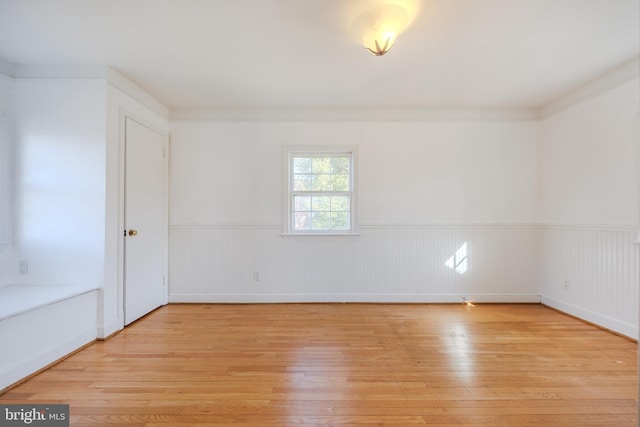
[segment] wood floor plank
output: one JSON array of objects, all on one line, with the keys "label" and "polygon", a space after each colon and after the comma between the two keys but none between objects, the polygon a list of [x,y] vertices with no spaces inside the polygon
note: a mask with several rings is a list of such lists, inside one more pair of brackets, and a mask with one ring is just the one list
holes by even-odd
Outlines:
[{"label": "wood floor plank", "polygon": [[195,304],[166,306],[140,320],[107,341],[95,343],[0,396],[0,403],[69,403],[71,410],[71,426],[88,426],[109,424],[147,427],[215,425],[254,426],[286,426],[521,425],[630,426],[638,424],[636,343],[540,305],[479,305],[327,304],[233,305]]}]

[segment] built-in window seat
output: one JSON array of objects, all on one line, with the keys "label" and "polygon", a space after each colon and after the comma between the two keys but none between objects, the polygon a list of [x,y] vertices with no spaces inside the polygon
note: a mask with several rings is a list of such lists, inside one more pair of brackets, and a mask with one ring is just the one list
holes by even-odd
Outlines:
[{"label": "built-in window seat", "polygon": [[98,289],[94,287],[35,285],[13,285],[0,287],[0,341],[3,345],[0,351],[0,391],[96,339],[97,323],[97,307]]},{"label": "built-in window seat", "polygon": [[54,304],[63,300],[72,298],[97,289],[96,287],[62,286],[57,285],[53,286],[49,285],[12,285],[8,286],[0,287],[0,321],[23,313],[28,311],[35,310],[47,305]]}]

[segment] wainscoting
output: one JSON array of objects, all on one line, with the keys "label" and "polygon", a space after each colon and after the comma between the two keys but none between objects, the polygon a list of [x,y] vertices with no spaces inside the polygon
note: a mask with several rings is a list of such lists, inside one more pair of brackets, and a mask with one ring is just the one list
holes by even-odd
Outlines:
[{"label": "wainscoting", "polygon": [[616,227],[589,225],[583,226],[574,226],[548,225],[542,229],[541,245],[540,292],[543,303],[550,306],[636,339],[638,338],[638,287],[639,279],[638,246],[634,244],[638,238],[634,227]]},{"label": "wainscoting", "polygon": [[463,298],[483,302],[539,302],[538,263],[539,228],[527,225],[421,226],[361,225],[359,236],[283,237],[281,226],[205,225],[175,225],[170,228],[170,302],[462,302]]},{"label": "wainscoting", "polygon": [[361,225],[359,236],[339,237],[283,237],[280,225],[237,225],[185,224],[170,226],[170,302],[460,302],[466,299],[477,302],[540,302],[622,334],[637,339],[639,260],[634,227],[535,225]]}]

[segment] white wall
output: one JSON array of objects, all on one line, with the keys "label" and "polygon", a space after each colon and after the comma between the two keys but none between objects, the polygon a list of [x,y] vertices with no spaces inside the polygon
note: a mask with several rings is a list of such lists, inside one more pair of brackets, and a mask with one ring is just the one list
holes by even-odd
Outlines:
[{"label": "white wall", "polygon": [[57,284],[101,287],[103,278],[105,203],[105,148],[106,84],[104,80],[81,79],[16,79],[16,150],[15,225],[16,261],[23,261],[28,264],[28,273],[14,276],[15,284]]},{"label": "white wall", "polygon": [[12,113],[14,109],[14,96],[13,79],[10,77],[0,73],[0,111],[4,113]]},{"label": "white wall", "polygon": [[516,123],[503,122],[343,123],[187,122],[172,122],[171,224],[282,224],[282,147],[288,145],[358,145],[360,162],[360,216],[362,224],[505,223],[529,223],[537,221],[537,167],[536,124],[528,122]]},{"label": "white wall", "polygon": [[[170,234],[170,301],[460,301],[463,295],[488,301],[536,301],[538,293],[537,254],[538,158],[536,122],[483,121],[449,122],[248,122],[178,121],[172,123]],[[359,145],[359,190],[361,237],[336,238],[282,237],[283,145]],[[445,266],[447,259],[466,241],[469,251],[469,270],[461,275]],[[260,272],[260,282],[253,282],[253,271]]]},{"label": "white wall", "polygon": [[[101,287],[104,268],[106,85],[105,80],[83,79],[9,79],[15,97],[11,118],[14,123],[12,163],[14,179],[11,183],[13,197],[10,204],[13,216],[11,258],[5,280],[16,285],[36,284],[50,290],[55,285],[68,285],[91,289]],[[95,339],[97,327],[97,291],[91,291],[78,295],[76,290],[74,296],[51,304],[44,300],[42,306],[0,320],[1,342],[12,343],[0,354],[0,388],[6,387]],[[16,290],[7,286],[5,296]],[[38,288],[22,286],[22,290]],[[42,296],[34,293],[34,301]],[[31,304],[29,300],[20,303]]]},{"label": "white wall", "polygon": [[575,105],[542,120],[540,124],[541,137],[540,146],[541,213],[543,222],[547,225],[543,231],[541,267],[541,293],[545,303],[604,326],[637,338],[638,334],[638,247],[634,245],[638,220],[638,183],[636,175],[637,160],[639,97],[640,87],[637,79]]},{"label": "white wall", "polygon": [[11,199],[13,183],[12,161],[13,139],[12,133],[14,112],[14,94],[13,79],[0,74],[0,287],[8,285],[12,282],[12,260],[13,252],[11,243],[12,237],[11,226],[12,218]]},{"label": "white wall", "polygon": [[635,175],[637,134],[636,124],[640,107],[638,79],[627,83],[542,120],[540,124],[541,138],[541,212],[544,222],[558,224],[577,224],[636,225],[638,217],[637,183]]},{"label": "white wall", "polygon": [[[638,337],[638,286],[640,270],[637,236],[640,86],[637,78],[602,89],[607,77],[582,91],[583,98],[572,95],[553,103],[562,107],[540,109],[549,116],[534,122],[482,121],[380,122],[253,122],[176,120],[172,124],[170,236],[170,300],[176,301],[458,301],[463,295],[486,301],[530,301],[540,296],[544,303],[634,338]],[[283,180],[282,145],[359,145],[361,236],[342,238],[299,238],[281,237]],[[448,257],[466,241],[469,252],[469,269],[463,276],[443,266]],[[253,281],[253,272],[260,272],[260,281]]]}]

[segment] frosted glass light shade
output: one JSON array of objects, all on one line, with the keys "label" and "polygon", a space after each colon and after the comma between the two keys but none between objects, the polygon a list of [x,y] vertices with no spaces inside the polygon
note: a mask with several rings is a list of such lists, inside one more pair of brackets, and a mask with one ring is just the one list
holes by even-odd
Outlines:
[{"label": "frosted glass light shade", "polygon": [[401,1],[384,0],[379,2],[375,7],[371,7],[358,15],[352,26],[352,31],[358,34],[364,47],[376,56],[384,55],[392,47],[396,40],[397,36],[403,32],[413,20],[413,14],[409,11],[407,6]]}]

